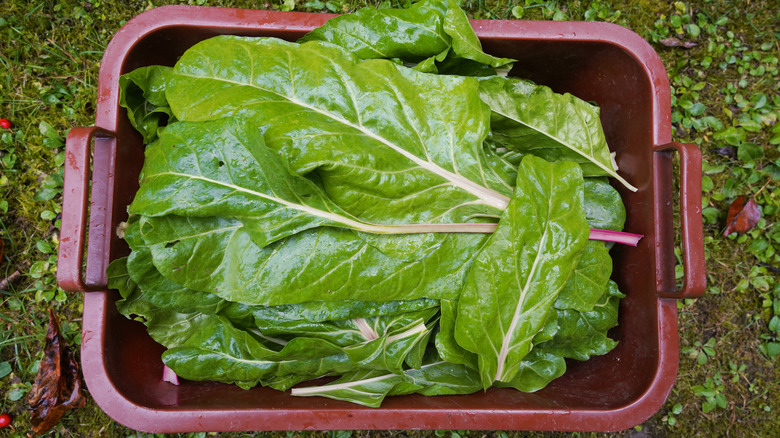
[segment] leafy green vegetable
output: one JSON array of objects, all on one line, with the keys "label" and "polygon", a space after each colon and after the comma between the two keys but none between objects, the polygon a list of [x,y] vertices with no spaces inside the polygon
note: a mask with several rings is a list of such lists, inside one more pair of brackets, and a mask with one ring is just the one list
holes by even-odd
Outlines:
[{"label": "leafy green vegetable", "polygon": [[372,301],[457,298],[463,280],[468,273],[472,257],[477,253],[486,236],[475,234],[460,234],[451,236],[432,248],[427,256],[410,261],[389,257],[351,231],[322,227],[299,233],[263,248],[256,246],[239,221],[216,218],[188,218],[177,216],[165,216],[158,218],[143,218],[141,226],[145,241],[151,251],[155,265],[164,276],[187,288],[209,292],[229,300],[249,304],[272,305],[294,304],[309,301],[331,301],[349,299]]},{"label": "leafy green vegetable", "polygon": [[390,373],[381,370],[360,369],[344,374],[342,377],[327,385],[310,387],[294,388],[291,393],[295,396],[320,396],[357,403],[371,407],[379,407],[384,399],[397,384],[411,380],[406,375]]},{"label": "leafy green vegetable", "polygon": [[580,311],[573,309],[558,310],[558,330],[554,338],[549,343],[539,344],[543,350],[565,357],[580,360],[586,360],[592,355],[604,355],[613,348],[617,343],[607,336],[607,331],[617,325],[618,300],[624,296],[619,292],[615,283],[611,280],[596,304],[590,309],[586,311]]},{"label": "leafy green vegetable", "polygon": [[435,344],[439,354],[443,359],[449,362],[468,366],[477,370],[477,356],[464,348],[459,344],[455,337],[455,322],[457,317],[458,305],[458,301],[444,299],[440,301],[441,311],[441,317],[439,331],[435,339]]},{"label": "leafy green vegetable", "polygon": [[416,3],[406,9],[378,9],[370,7],[361,9],[352,14],[344,14],[330,20],[322,26],[311,31],[297,42],[302,43],[310,41],[324,41],[341,47],[360,59],[399,59],[409,62],[421,61],[448,51],[451,46],[450,38],[444,31],[444,17],[449,7],[447,1],[429,1]]},{"label": "leafy green vegetable", "polygon": [[548,87],[536,85],[528,81],[511,78],[501,78],[496,77],[480,80],[480,91],[482,99],[489,105],[492,112],[491,125],[493,138],[500,144],[509,149],[541,156],[550,161],[568,160],[580,163],[586,176],[610,175],[632,190],[637,191],[615,171],[600,122],[598,108],[569,94],[559,95],[552,92]]},{"label": "leafy green vegetable", "polygon": [[581,170],[574,163],[550,163],[530,155],[523,159],[518,172],[517,190],[494,233],[476,259],[462,291],[458,307],[454,338],[464,348],[477,354],[483,387],[488,388],[496,381],[510,382],[518,370],[519,363],[532,347],[532,338],[540,331],[559,292],[566,284],[588,239],[588,227],[584,217]]},{"label": "leafy green vegetable", "polygon": [[[353,14],[342,15],[330,20],[322,26],[310,32],[297,42],[302,43],[310,41],[325,41],[339,46],[360,59],[396,59],[409,64],[427,64],[420,71],[442,73],[468,61],[476,65],[494,67],[504,67],[512,63],[511,59],[494,57],[482,51],[481,43],[471,27],[465,14],[454,0],[433,0],[419,2],[406,9],[384,9],[364,8]],[[440,69],[441,62],[445,62],[444,70]]]},{"label": "leafy green vegetable", "polygon": [[125,75],[121,76],[119,80],[120,92],[120,104],[127,109],[130,122],[142,135],[145,143],[149,143],[156,138],[158,129],[170,123],[175,122],[175,118],[167,102],[165,91],[167,76],[172,69],[164,66],[149,66],[139,68]]},{"label": "leafy green vegetable", "polygon": [[[179,120],[200,121],[228,117],[250,117],[265,126],[265,140],[269,147],[287,158],[293,172],[304,175],[319,168],[318,177],[331,198],[357,216],[380,223],[439,222],[463,222],[462,218],[478,215],[498,215],[506,206],[510,189],[492,173],[485,172],[482,143],[487,134],[489,113],[476,92],[478,85],[476,79],[418,73],[383,60],[357,61],[342,49],[315,41],[299,45],[273,39],[257,39],[223,36],[201,42],[185,53],[174,68],[167,89],[167,97]],[[370,215],[382,210],[384,221],[365,214],[380,201],[385,208],[370,210]]]},{"label": "leafy green vegetable", "polygon": [[[548,339],[537,335],[534,339],[535,346],[520,362],[519,371],[510,382],[497,382],[497,386],[511,387],[526,392],[533,392],[543,388],[551,381],[563,375],[566,369],[565,357],[585,361],[591,356],[605,354],[615,347],[616,342],[606,336],[606,332],[617,324],[617,314],[619,299],[623,297],[614,282],[609,281],[598,301],[590,310],[581,312],[572,309],[558,310],[552,315],[554,334]],[[559,296],[556,307],[562,307]]]},{"label": "leafy green vegetable", "polygon": [[[618,231],[624,226],[625,210],[617,192],[602,175],[617,177],[599,122],[598,108],[569,95],[556,95],[547,88],[495,75],[513,61],[485,54],[464,13],[453,0],[424,0],[405,10],[368,9],[335,18],[295,43],[275,39],[222,36],[200,42],[184,53],[174,67],[147,66],[121,77],[122,105],[148,145],[138,193],[129,207],[129,220],[121,229],[131,253],[109,265],[110,286],[120,292],[118,311],[145,324],[151,337],[167,348],[161,360],[184,379],[221,381],[247,387],[264,385],[300,396],[322,396],[377,407],[388,394],[467,394],[496,385],[534,392],[565,372],[567,359],[584,360],[615,347],[606,332],[616,324],[619,291],[612,281],[608,245],[588,240],[589,227]],[[320,386],[296,386],[322,377],[336,379]]]},{"label": "leafy green vegetable", "polygon": [[612,262],[604,243],[596,241],[589,241],[585,248],[577,265],[571,277],[559,294],[554,304],[556,309],[572,309],[582,311],[592,309],[603,293],[612,271]]},{"label": "leafy green vegetable", "polygon": [[619,193],[607,182],[606,178],[586,178],[584,188],[584,201],[586,217],[591,228],[613,230],[618,231],[623,229],[626,218],[626,212]]},{"label": "leafy green vegetable", "polygon": [[372,407],[378,407],[386,395],[401,395],[415,393],[426,395],[468,394],[478,391],[481,387],[478,375],[472,370],[464,366],[433,358],[417,369],[410,369],[401,374],[388,373],[379,371],[358,371],[345,375],[341,378],[327,385],[296,388],[292,389],[292,394],[298,396],[320,396],[353,402]]},{"label": "leafy green vegetable", "polygon": [[504,58],[497,58],[483,52],[481,44],[478,38],[471,27],[467,17],[454,0],[448,0],[448,7],[444,21],[444,32],[452,38],[452,50],[457,57],[473,61],[480,64],[489,65],[494,68],[506,66],[515,60]]},{"label": "leafy green vegetable", "polygon": [[535,392],[545,387],[548,383],[564,374],[566,370],[566,363],[563,357],[547,352],[543,348],[535,347],[520,361],[517,374],[508,382],[496,382],[496,386],[503,387],[511,387],[524,392]]}]

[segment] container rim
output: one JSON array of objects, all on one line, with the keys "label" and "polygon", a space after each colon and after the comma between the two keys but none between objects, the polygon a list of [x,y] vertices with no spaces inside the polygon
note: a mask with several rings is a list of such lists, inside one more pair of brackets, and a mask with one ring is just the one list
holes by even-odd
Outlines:
[{"label": "container rim", "polygon": [[[642,422],[658,411],[670,393],[677,373],[678,339],[665,334],[677,332],[676,299],[656,297],[657,331],[664,338],[659,345],[656,372],[644,393],[631,403],[616,409],[587,409],[563,411],[548,409],[497,410],[488,408],[457,413],[433,409],[412,409],[401,411],[410,415],[404,421],[398,418],[399,411],[385,408],[313,409],[304,412],[287,409],[245,409],[189,410],[173,407],[160,409],[139,405],[124,397],[111,377],[103,350],[107,339],[103,327],[112,314],[112,291],[85,293],[84,313],[98,317],[84,320],[82,351],[82,362],[92,397],[111,418],[135,429],[152,432],[180,432],[183,424],[192,431],[247,430],[250,424],[257,430],[268,430],[263,424],[274,424],[276,430],[344,429],[343,418],[349,415],[349,423],[361,429],[398,429],[399,422],[411,429],[425,428],[414,417],[420,413],[454,429],[489,429],[524,430],[532,422],[536,429],[610,431],[624,430]],[[262,29],[281,31],[305,32],[335,16],[331,14],[267,11],[181,5],[171,5],[149,10],[128,21],[115,35],[108,45],[101,62],[97,100],[96,125],[110,132],[116,132],[120,118],[118,80],[122,72],[125,56],[145,37],[168,28],[208,28],[228,32]],[[619,48],[637,61],[646,75],[654,91],[651,101],[652,142],[656,145],[671,143],[670,94],[657,91],[670,89],[666,71],[658,55],[649,44],[637,34],[621,26],[604,22],[470,20],[479,38],[595,43],[606,44]],[[224,421],[229,413],[231,422]]]}]

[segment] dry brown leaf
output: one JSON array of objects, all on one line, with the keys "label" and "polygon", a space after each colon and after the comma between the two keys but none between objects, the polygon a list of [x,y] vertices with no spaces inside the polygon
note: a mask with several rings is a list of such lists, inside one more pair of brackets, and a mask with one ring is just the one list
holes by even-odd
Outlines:
[{"label": "dry brown leaf", "polygon": [[723,235],[727,236],[735,232],[741,235],[753,228],[759,221],[761,217],[761,212],[758,206],[754,201],[752,197],[745,201],[745,196],[741,195],[734,200],[730,206],[727,217],[727,225]]},{"label": "dry brown leaf", "polygon": [[61,336],[58,320],[54,313],[50,308],[49,313],[49,321],[44,352],[35,381],[28,395],[28,402],[31,412],[31,423],[34,434],[39,435],[49,430],[59,422],[62,417],[68,410],[83,407],[87,399],[82,392],[82,383],[77,362],[65,339]]}]

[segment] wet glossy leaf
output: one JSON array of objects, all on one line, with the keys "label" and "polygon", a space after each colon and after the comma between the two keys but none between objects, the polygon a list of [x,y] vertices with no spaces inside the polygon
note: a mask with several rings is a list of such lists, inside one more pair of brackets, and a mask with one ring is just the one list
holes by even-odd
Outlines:
[{"label": "wet glossy leaf", "polygon": [[[211,120],[223,117],[250,117],[264,128],[263,138],[268,147],[287,158],[291,172],[303,175],[316,171],[323,187],[333,201],[355,216],[377,223],[449,221],[438,217],[461,205],[455,215],[497,215],[506,206],[511,190],[500,177],[486,168],[482,142],[489,126],[489,113],[479,99],[476,80],[471,78],[422,74],[382,60],[359,61],[338,47],[315,41],[299,45],[272,39],[255,39],[225,36],[205,40],[187,51],[175,66],[166,95],[179,120],[196,121]],[[384,213],[384,219],[372,216],[380,211]],[[373,208],[380,202],[383,209]]]},{"label": "wet glossy leaf", "polygon": [[618,174],[614,167],[599,118],[600,109],[569,94],[560,95],[553,93],[550,88],[536,85],[528,81],[509,78],[494,77],[480,80],[480,94],[484,102],[488,104],[491,110],[491,128],[493,138],[502,146],[515,151],[537,155],[549,161],[558,161],[565,160],[580,163],[586,176],[597,176],[608,175],[615,178],[627,187],[633,190],[632,186]]},{"label": "wet glossy leaf", "polygon": [[172,68],[164,66],[150,66],[137,69],[120,77],[119,81],[120,97],[120,105],[127,109],[129,119],[133,127],[141,133],[145,143],[149,143],[157,137],[158,130],[175,120],[165,97],[166,80]]},{"label": "wet glossy leaf", "polygon": [[571,309],[583,312],[591,310],[603,294],[612,271],[612,261],[603,242],[589,241],[569,281],[559,294],[553,306],[557,309]]},{"label": "wet glossy leaf", "polygon": [[572,162],[550,163],[529,154],[521,163],[516,193],[501,220],[497,229],[475,260],[460,297],[455,325],[455,338],[462,347],[478,355],[481,380],[485,389],[497,381],[510,382],[517,373],[522,360],[532,347],[531,339],[543,328],[548,313],[560,291],[567,283],[587,242],[588,232],[581,195],[570,197],[571,193],[582,193],[582,178],[580,168]]},{"label": "wet glossy leaf", "polygon": [[352,14],[347,14],[331,19],[324,25],[312,31],[299,40],[300,43],[311,41],[325,41],[342,47],[360,59],[399,59],[406,63],[413,64],[419,62],[429,64],[424,70],[437,71],[436,65],[443,61],[449,55],[476,63],[493,67],[500,67],[509,64],[512,60],[490,56],[482,51],[480,42],[470,25],[465,14],[454,0],[430,0],[416,3],[405,9],[386,9],[364,8]]},{"label": "wet glossy leaf", "polygon": [[370,370],[356,370],[345,374],[340,378],[327,385],[296,388],[291,392],[293,396],[318,396],[347,401],[371,407],[379,407],[382,401],[397,384],[404,382],[410,382],[410,378],[403,374],[395,374],[384,371]]},{"label": "wet glossy leaf", "polygon": [[68,410],[83,407],[87,399],[82,392],[82,382],[77,362],[65,339],[61,334],[57,318],[53,311],[49,309],[49,323],[43,357],[34,383],[27,397],[31,412],[31,423],[34,434],[42,434],[54,427]]},{"label": "wet glossy leaf", "polygon": [[752,198],[747,199],[743,194],[734,200],[730,206],[727,217],[727,225],[723,235],[727,236],[734,233],[743,234],[750,230],[758,223],[761,218],[761,212],[758,206]]},{"label": "wet glossy leaf", "polygon": [[164,276],[187,288],[213,293],[229,300],[248,304],[271,305],[292,304],[310,301],[354,299],[368,301],[412,300],[422,298],[456,298],[471,265],[471,261],[487,237],[477,234],[459,234],[450,236],[419,258],[408,261],[387,255],[351,231],[325,227],[304,231],[263,248],[254,244],[241,223],[211,218],[183,218],[176,216],[143,219],[144,239],[152,253],[155,265]]}]

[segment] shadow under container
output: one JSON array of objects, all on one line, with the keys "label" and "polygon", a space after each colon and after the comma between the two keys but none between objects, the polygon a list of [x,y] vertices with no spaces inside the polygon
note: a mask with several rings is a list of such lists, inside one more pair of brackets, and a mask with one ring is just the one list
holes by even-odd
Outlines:
[{"label": "shadow under container", "polygon": [[[580,22],[471,21],[487,53],[519,60],[510,73],[599,104],[607,142],[616,153],[620,173],[639,189],[635,193],[618,186],[627,209],[626,231],[645,235],[636,248],[619,245],[613,249],[613,278],[627,296],[621,303],[618,326],[609,333],[619,344],[611,353],[582,362],[569,361],[567,373],[535,394],[495,388],[471,395],[429,397],[414,395],[387,398],[379,409],[318,397],[296,397],[267,388],[241,389],[236,386],[210,382],[184,382],[180,387],[161,381],[163,347],[151,340],[143,326],[118,314],[114,304],[120,294],[107,289],[105,271],[110,261],[127,254],[127,245],[114,233],[136,191],[145,147],[119,104],[118,77],[139,67],[156,64],[172,66],[187,48],[206,38],[223,34],[276,37],[294,41],[333,15],[178,6],[151,9],[128,22],[112,39],[101,62],[95,127],[72,129],[67,138],[64,200],[58,278],[62,289],[84,292],[82,363],[86,383],[97,404],[113,419],[134,429],[151,432],[254,430],[441,429],[606,431],[621,430],[640,424],[660,409],[670,392],[676,377],[678,362],[677,299],[698,297],[705,288],[701,211],[701,155],[696,146],[671,142],[670,89],[665,69],[654,50],[636,34],[610,23]],[[679,153],[679,239],[683,252],[685,283],[679,291],[675,289],[675,231],[673,223],[673,155]]]}]

